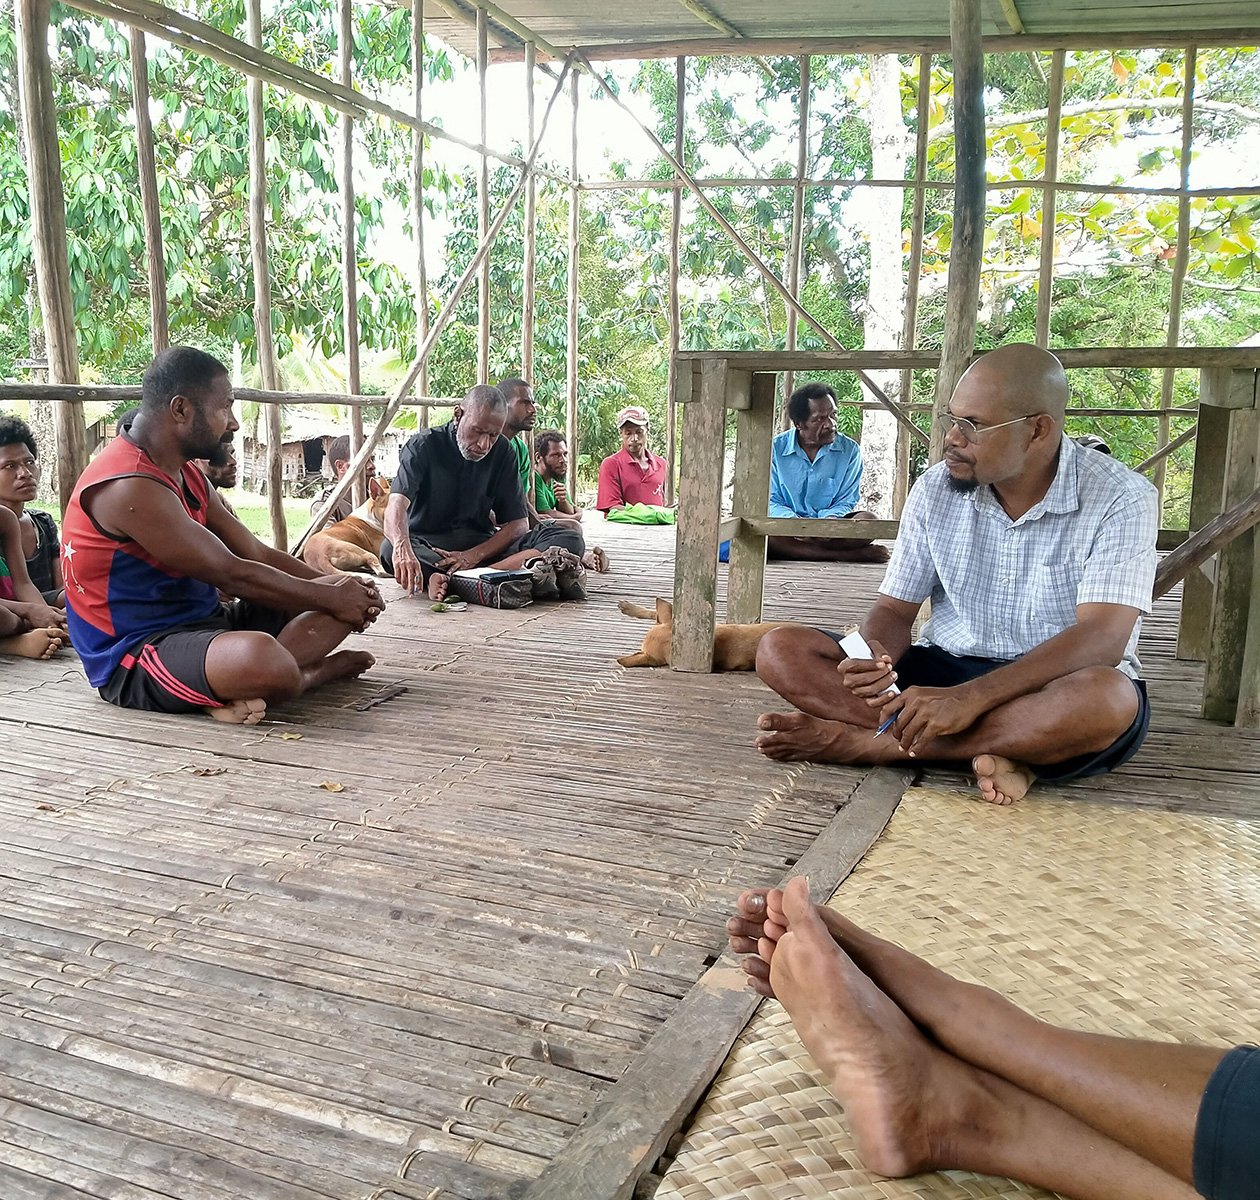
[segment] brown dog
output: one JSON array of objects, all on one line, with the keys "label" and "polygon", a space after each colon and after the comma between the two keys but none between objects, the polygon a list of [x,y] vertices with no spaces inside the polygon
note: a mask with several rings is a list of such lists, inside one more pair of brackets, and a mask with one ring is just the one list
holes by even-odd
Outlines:
[{"label": "brown dog", "polygon": [[[755,670],[757,648],[762,637],[770,630],[792,622],[771,622],[754,624],[718,624],[715,629],[713,668],[715,672]],[[620,601],[618,607],[627,616],[656,622],[643,641],[640,652],[616,660],[623,667],[657,667],[670,665],[672,626],[672,603],[657,597],[655,611],[626,601]]]},{"label": "brown dog", "polygon": [[384,519],[390,491],[389,481],[383,477],[369,480],[369,499],[348,517],[329,526],[309,538],[302,550],[302,560],[323,574],[364,572],[380,576],[388,574],[383,568],[379,556],[384,536]]}]

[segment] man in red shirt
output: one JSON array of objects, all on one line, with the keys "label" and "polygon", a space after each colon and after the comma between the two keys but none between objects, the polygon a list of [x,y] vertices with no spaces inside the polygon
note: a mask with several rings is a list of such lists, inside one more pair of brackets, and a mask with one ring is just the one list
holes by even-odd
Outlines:
[{"label": "man in red shirt", "polygon": [[622,449],[601,462],[596,507],[606,514],[611,510],[638,503],[664,507],[664,489],[667,467],[664,459],[648,450],[648,412],[640,406],[628,406],[618,411],[617,420],[622,440]]}]

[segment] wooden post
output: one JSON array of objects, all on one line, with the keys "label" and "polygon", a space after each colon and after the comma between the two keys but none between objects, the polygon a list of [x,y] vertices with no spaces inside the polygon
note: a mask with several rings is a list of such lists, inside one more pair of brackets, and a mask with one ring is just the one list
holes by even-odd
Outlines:
[{"label": "wooden post", "polygon": [[[922,265],[925,217],[926,190],[922,185],[914,189],[911,229],[911,243],[904,306],[902,350],[913,350],[917,323],[917,303]],[[916,104],[915,182],[920,185],[926,180],[927,152],[932,57],[929,53],[919,56],[919,69]],[[900,425],[897,436],[893,500],[893,516],[899,519],[909,490],[910,454],[910,432]],[[899,397],[901,405],[908,406],[912,401],[913,371],[904,369],[901,373]]]},{"label": "wooden post", "polygon": [[[669,358],[667,384],[666,463],[665,503],[672,506],[676,497],[677,438],[676,357],[680,346],[681,322],[679,287],[682,187],[676,185],[672,191],[668,282]],[[676,94],[674,150],[676,159],[681,163],[685,153],[686,58],[680,55],[676,60]]]},{"label": "wooden post", "polygon": [[568,283],[567,296],[567,350],[566,435],[570,451],[566,484],[571,498],[577,495],[577,465],[579,454],[577,411],[578,389],[578,333],[580,201],[578,163],[578,133],[579,73],[575,70],[570,80],[572,111],[571,140],[571,162],[569,202]]},{"label": "wooden post", "polygon": [[[482,263],[479,279],[478,354],[477,383],[489,383],[491,256],[486,255]],[[487,146],[488,130],[487,95],[488,41],[488,15],[484,8],[478,6],[476,28],[480,126],[480,145]],[[479,155],[478,194],[478,243],[484,241],[489,224],[489,181],[488,158],[483,148]]]},{"label": "wooden post", "polygon": [[[1193,114],[1197,53],[1196,47],[1190,45],[1185,52],[1182,115],[1182,132],[1180,162],[1178,223],[1176,252],[1173,264],[1166,345],[1178,346],[1183,290],[1189,255],[1190,198],[1188,194],[1193,133]],[[1161,408],[1171,407],[1175,380],[1175,369],[1165,368],[1161,382]],[[1159,496],[1159,509],[1162,520],[1167,464],[1166,458],[1157,465],[1153,477]],[[1158,419],[1158,446],[1169,442],[1170,418],[1162,414]]]},{"label": "wooden post", "polygon": [[[793,188],[793,202],[788,271],[788,288],[794,298],[799,298],[803,243],[805,183],[808,173],[809,120],[811,96],[811,56],[805,55],[799,58],[798,127],[798,147],[797,170]],[[798,317],[794,309],[787,307],[785,349],[792,350],[797,349]],[[795,371],[783,372],[783,403],[782,428],[787,429],[790,423],[787,413],[787,401],[795,387]]]},{"label": "wooden post", "polygon": [[[68,259],[64,199],[54,91],[48,48],[50,0],[15,0],[15,16],[18,47],[18,77],[26,138],[33,252],[51,383],[76,383],[80,380]],[[54,403],[58,492],[63,516],[76,482],[88,460],[82,402],[60,401]]]},{"label": "wooden post", "polygon": [[946,412],[955,386],[974,353],[987,195],[985,163],[986,152],[980,0],[951,0],[950,11],[954,93],[955,178],[953,232],[949,261],[946,315],[940,363],[937,373],[929,457],[931,463],[941,460],[944,446],[943,423],[936,417]]},{"label": "wooden post", "polygon": [[160,202],[156,172],[154,138],[149,107],[149,82],[145,38],[142,31],[132,27],[129,38],[132,79],[133,105],[136,124],[138,174],[143,216],[153,350],[155,357],[169,346],[169,325]]},{"label": "wooden post", "polygon": [[[267,190],[265,148],[264,85],[260,79],[251,78],[248,84],[250,186],[249,203],[251,252],[253,269],[255,336],[263,390],[276,390],[279,384],[272,328],[271,294],[266,235]],[[280,405],[268,405],[266,411],[268,437],[267,470],[268,503],[274,547],[282,552],[288,549],[287,528],[283,500],[282,453],[282,410]],[[261,47],[261,0],[246,0],[247,36],[252,45]]]},{"label": "wooden post", "polygon": [[[535,311],[537,211],[536,202],[536,175],[531,171],[526,182],[524,205],[524,277],[523,281],[521,346],[522,376],[531,386],[534,381],[534,315]],[[536,46],[532,40],[525,43],[525,87],[526,93],[527,145],[533,144],[535,129],[535,88]],[[531,488],[533,476],[531,471]]]},{"label": "wooden post", "polygon": [[1052,53],[1049,93],[1045,162],[1043,177],[1046,185],[1042,190],[1041,249],[1035,332],[1035,344],[1046,349],[1049,345],[1057,207],[1057,190],[1053,185],[1057,183],[1062,101],[1065,66],[1065,50],[1059,49]]},{"label": "wooden post", "polygon": [[[1255,540],[1253,530],[1241,534],[1220,551],[1217,563],[1203,691],[1202,715],[1209,719],[1234,722],[1239,698],[1250,613]],[[1202,372],[1201,415],[1213,407],[1227,411],[1228,432],[1224,460],[1221,511],[1230,509],[1257,488],[1257,441],[1260,434],[1260,412],[1256,408],[1256,372],[1221,369]]]},{"label": "wooden post", "polygon": [[701,363],[699,396],[684,405],[678,505],[671,664],[674,671],[711,672],[714,635],[718,539],[720,524],[728,366],[724,359],[706,360]]},{"label": "wooden post", "polygon": [[[424,213],[423,190],[424,158],[424,132],[418,127],[413,129],[412,185],[411,198],[417,262],[416,287],[417,347],[424,343],[430,328],[427,271],[424,253]],[[424,37],[423,0],[412,0],[412,43],[414,113],[418,126],[423,118]],[[418,385],[421,395],[429,395],[428,363],[426,358],[421,365]],[[429,409],[422,408],[419,415],[418,426],[423,429],[429,425]]]},{"label": "wooden post", "polygon": [[[347,394],[356,395],[361,391],[359,333],[357,314],[357,227],[353,173],[354,119],[343,113],[340,119],[341,145],[341,200],[343,229],[342,252],[343,290],[343,334],[347,363]],[[347,87],[353,86],[353,15],[352,0],[339,0],[340,31],[339,36],[340,82]],[[363,444],[363,410],[354,406],[350,411],[350,447],[352,460]],[[357,508],[367,499],[364,474],[355,474],[352,485],[352,505]]]},{"label": "wooden post", "polygon": [[[750,407],[737,411],[733,495],[733,514],[738,517],[768,515],[772,443],[774,434],[776,375],[768,373],[752,375]],[[757,624],[762,618],[767,538],[742,526],[731,539],[727,595],[727,622]]]},{"label": "wooden post", "polygon": [[[1222,511],[1224,488],[1224,467],[1228,434],[1228,411],[1215,406],[1201,405],[1199,411],[1188,525],[1191,536]],[[1205,661],[1208,651],[1214,582],[1201,570],[1194,570],[1185,578],[1179,621],[1176,655],[1179,659]],[[1200,371],[1200,395],[1204,389],[1206,372]]]}]

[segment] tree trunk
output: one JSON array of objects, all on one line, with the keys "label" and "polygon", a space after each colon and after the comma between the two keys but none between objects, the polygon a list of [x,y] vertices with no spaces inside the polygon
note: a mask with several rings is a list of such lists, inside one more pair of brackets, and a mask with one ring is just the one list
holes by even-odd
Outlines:
[{"label": "tree trunk", "polygon": [[[866,198],[868,217],[870,262],[863,345],[866,350],[899,348],[903,322],[904,272],[903,260],[902,191],[892,188],[871,188]],[[903,178],[911,140],[902,115],[899,59],[892,54],[870,58],[870,98],[868,111],[872,152],[872,177],[882,179]],[[864,464],[861,504],[881,518],[891,518],[896,465],[897,420],[883,409],[864,412],[861,439]],[[899,374],[894,371],[873,371],[872,376],[892,399],[899,399]]]}]

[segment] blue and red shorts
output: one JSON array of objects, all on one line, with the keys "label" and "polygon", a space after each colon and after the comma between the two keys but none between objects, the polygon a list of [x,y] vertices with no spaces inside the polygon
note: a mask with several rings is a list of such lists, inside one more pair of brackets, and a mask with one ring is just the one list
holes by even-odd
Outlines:
[{"label": "blue and red shorts", "polygon": [[103,699],[120,707],[169,713],[187,713],[201,708],[222,706],[223,702],[214,695],[206,678],[205,664],[208,647],[215,637],[224,632],[250,630],[277,636],[291,618],[288,614],[237,599],[220,607],[219,613],[205,620],[171,628],[152,635],[130,649],[98,693]]}]

